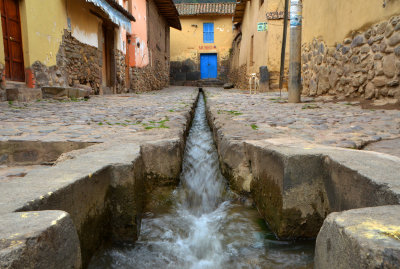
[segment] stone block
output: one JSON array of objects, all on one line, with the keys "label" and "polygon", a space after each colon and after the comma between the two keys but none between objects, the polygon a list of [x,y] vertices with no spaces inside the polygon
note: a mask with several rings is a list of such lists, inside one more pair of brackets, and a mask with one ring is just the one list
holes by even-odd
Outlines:
[{"label": "stone block", "polygon": [[65,87],[57,87],[45,86],[47,87],[42,87],[42,90],[43,98],[56,98],[54,99],[63,98],[67,98],[68,96],[68,89]]},{"label": "stone block", "polygon": [[393,34],[394,30],[393,26],[390,24],[387,25],[387,26],[384,34],[386,38],[388,38]]},{"label": "stone block", "polygon": [[365,90],[365,99],[372,99],[374,97],[375,93],[375,89],[374,84],[370,82],[370,83],[367,84]]},{"label": "stone block", "polygon": [[377,35],[381,35],[384,34],[385,30],[386,32],[386,28],[388,24],[389,23],[385,21],[385,22],[380,23],[377,28],[376,31]]},{"label": "stone block", "polygon": [[396,55],[392,54],[384,57],[383,58],[382,62],[383,72],[386,76],[390,78],[394,77],[395,73],[395,56]]},{"label": "stone block", "polygon": [[270,78],[270,74],[267,66],[260,66],[259,70],[260,76],[260,83],[268,83]]},{"label": "stone block", "polygon": [[351,44],[351,48],[359,47],[360,46],[364,44],[365,44],[366,40],[365,39],[362,35],[357,35],[359,36],[356,36],[353,40]]},{"label": "stone block", "polygon": [[317,238],[316,244],[315,263],[315,268],[331,269],[342,268],[400,268],[400,206],[397,205],[393,206],[385,206],[356,209],[338,213],[332,213],[326,218]]},{"label": "stone block", "polygon": [[80,98],[89,97],[91,92],[91,88],[90,90],[88,89],[72,88],[68,88],[68,97],[71,98]]},{"label": "stone block", "polygon": [[42,92],[40,89],[32,88],[9,88],[11,89],[6,89],[6,97],[8,101],[9,101],[30,102],[42,98]]},{"label": "stone block", "polygon": [[400,57],[400,46],[397,46],[394,50],[394,52],[396,56]]},{"label": "stone block", "polygon": [[376,87],[382,87],[386,85],[386,78],[383,76],[378,76],[380,77],[375,77],[372,81],[372,82],[375,86]]},{"label": "stone block", "polygon": [[81,251],[77,232],[74,226],[73,222],[68,213],[61,211],[40,211],[36,212],[22,212],[5,214],[0,216],[0,268],[63,268],[67,269],[74,268],[76,269],[81,268]]},{"label": "stone block", "polygon": [[388,44],[391,46],[395,46],[400,43],[400,32],[397,32],[391,36],[388,41]]},{"label": "stone block", "polygon": [[234,87],[234,84],[232,83],[225,83],[223,86],[224,89],[230,89]]}]

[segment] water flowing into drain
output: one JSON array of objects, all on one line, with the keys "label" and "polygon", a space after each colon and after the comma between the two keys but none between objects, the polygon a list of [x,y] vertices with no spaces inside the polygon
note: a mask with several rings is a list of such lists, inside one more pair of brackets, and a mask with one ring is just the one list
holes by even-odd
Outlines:
[{"label": "water flowing into drain", "polygon": [[106,251],[92,261],[90,268],[271,268],[294,267],[303,268],[308,266],[312,263],[313,255],[313,243],[299,243],[277,241],[272,233],[266,229],[256,210],[233,202],[225,180],[220,172],[217,153],[213,142],[212,135],[206,119],[204,101],[201,95],[195,114],[192,126],[187,141],[181,177],[181,184],[172,194],[175,202],[168,211],[143,219],[141,234],[134,247],[122,248],[115,248]]}]

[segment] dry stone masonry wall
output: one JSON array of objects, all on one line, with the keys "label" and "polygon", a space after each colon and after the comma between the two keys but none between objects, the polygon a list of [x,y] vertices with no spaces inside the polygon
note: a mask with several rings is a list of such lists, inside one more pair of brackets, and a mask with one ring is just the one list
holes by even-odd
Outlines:
[{"label": "dry stone masonry wall", "polygon": [[395,16],[388,20],[374,25],[363,32],[357,34],[352,38],[346,38],[342,43],[338,43],[335,47],[329,47],[322,39],[314,39],[310,44],[303,44],[302,55],[303,94],[311,96],[324,95],[335,95],[338,97],[359,97],[367,99],[377,99],[386,97],[400,99],[400,16]]},{"label": "dry stone masonry wall", "polygon": [[65,72],[68,78],[68,86],[75,86],[80,84],[89,86],[94,89],[94,93],[98,93],[101,83],[102,54],[100,50],[94,47],[82,43],[73,37],[69,31],[65,31],[61,50],[64,50],[64,57],[61,57],[59,65],[65,67]]},{"label": "dry stone masonry wall", "polygon": [[248,87],[248,77],[246,73],[247,68],[246,65],[243,65],[238,68],[231,68],[229,72],[228,77],[229,81],[233,83],[235,86],[236,87],[240,89],[247,89]]},{"label": "dry stone masonry wall", "polygon": [[125,81],[126,73],[126,63],[125,56],[122,52],[117,49],[115,51],[116,71],[116,89],[117,93],[124,93],[128,92]]},{"label": "dry stone masonry wall", "polygon": [[[65,30],[62,43],[57,56],[57,65],[48,67],[37,60],[32,66],[32,70],[35,81],[35,87],[40,88],[46,86],[62,86],[79,87],[83,85],[90,87],[92,90],[92,94],[99,94],[102,80],[102,51],[95,47],[82,43],[72,36],[70,31]],[[125,55],[116,48],[112,54],[112,61],[115,65],[115,76],[112,81],[116,89],[116,93],[122,93],[127,92],[125,83],[126,69]]]},{"label": "dry stone masonry wall", "polygon": [[98,93],[101,82],[102,54],[100,50],[94,47],[79,42],[76,38],[72,37],[71,33],[65,29],[63,39],[57,57],[57,62],[56,66],[47,67],[47,66],[38,61],[32,65],[32,70],[35,81],[35,87],[40,88],[46,86],[70,86],[85,85],[89,86],[93,89],[93,93]]},{"label": "dry stone masonry wall", "polygon": [[134,67],[130,68],[130,81],[131,79],[130,86],[131,90],[135,92],[142,92],[155,90],[159,90],[163,88],[168,86],[169,82],[169,72],[167,67],[161,63],[157,61],[154,66],[148,65],[142,68],[138,67]]}]

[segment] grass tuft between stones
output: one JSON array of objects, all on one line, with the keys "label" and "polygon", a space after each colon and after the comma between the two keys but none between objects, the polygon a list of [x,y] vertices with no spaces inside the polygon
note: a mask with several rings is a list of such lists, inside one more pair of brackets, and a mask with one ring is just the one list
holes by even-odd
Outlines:
[{"label": "grass tuft between stones", "polygon": [[236,116],[238,116],[244,114],[238,111],[230,110],[218,110],[218,112],[216,113],[220,114],[225,113],[230,114]]},{"label": "grass tuft between stones", "polygon": [[250,125],[253,130],[258,130],[259,127],[255,124],[252,124]]}]

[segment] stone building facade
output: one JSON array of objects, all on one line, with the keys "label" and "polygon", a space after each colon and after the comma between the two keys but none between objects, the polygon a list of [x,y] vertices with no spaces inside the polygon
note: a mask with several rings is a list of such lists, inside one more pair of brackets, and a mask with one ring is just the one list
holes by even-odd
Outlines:
[{"label": "stone building facade", "polygon": [[[233,29],[232,19],[235,3],[185,3],[176,5],[179,12],[182,25],[182,31],[171,30],[171,69],[170,74],[174,84],[181,85],[188,84],[192,84],[199,80],[211,78],[226,82],[229,68],[229,56],[231,45],[233,38]],[[211,66],[212,70],[207,73],[207,65],[203,61],[212,61]]]},{"label": "stone building facade", "polygon": [[136,20],[126,9],[128,0],[44,0],[42,4],[45,8],[40,7],[32,1],[8,0],[10,1],[1,1],[3,18],[16,17],[11,20],[20,22],[16,32],[7,32],[7,25],[14,22],[6,20],[2,20],[4,32],[0,30],[0,35],[3,40],[0,45],[0,66],[4,66],[6,71],[1,80],[0,99],[25,101],[41,98],[41,87],[68,87],[81,88],[92,94],[113,93],[126,92],[126,33],[131,30],[131,21]]},{"label": "stone building facade", "polygon": [[[282,40],[282,32],[284,20],[284,1],[272,0],[268,1],[260,0],[251,0],[249,1],[241,1],[236,4],[233,20],[235,27],[230,60],[230,72],[229,77],[230,81],[234,83],[236,87],[243,89],[247,89],[249,76],[252,73],[257,73],[259,78],[267,76],[265,81],[260,85],[263,91],[278,88],[279,80],[281,48]],[[285,69],[285,83],[287,80],[289,46],[289,42],[287,42]],[[264,70],[264,74],[260,74],[260,66]]]},{"label": "stone building facade", "polygon": [[[349,98],[375,99],[388,98],[400,100],[400,3],[395,1],[389,1],[384,5],[379,1],[353,1],[337,0],[328,7],[328,3],[317,1],[304,1],[303,5],[304,11],[302,55],[302,66],[303,94],[311,96],[330,95],[340,99]],[[336,25],[320,23],[321,14],[329,21]]]},{"label": "stone building facade", "polygon": [[128,46],[127,55],[129,55],[129,82],[129,91],[140,92],[155,90],[159,90],[169,85],[170,51],[170,27],[181,31],[181,26],[178,13],[175,6],[171,0],[139,0],[134,2],[130,1],[130,9],[137,20],[136,22],[132,24],[133,28],[132,34],[128,38]]}]

